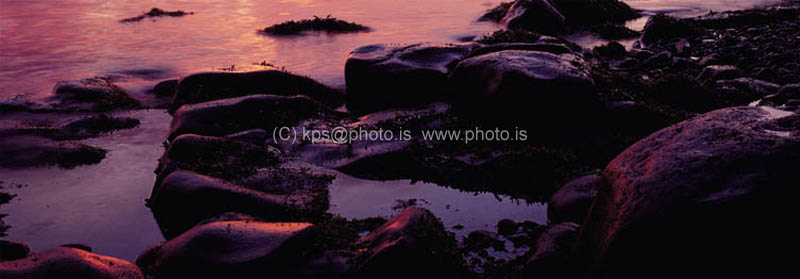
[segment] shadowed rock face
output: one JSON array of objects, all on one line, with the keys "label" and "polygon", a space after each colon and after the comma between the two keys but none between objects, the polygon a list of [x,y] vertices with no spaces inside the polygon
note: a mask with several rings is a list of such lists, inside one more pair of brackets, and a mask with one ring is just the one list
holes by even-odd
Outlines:
[{"label": "shadowed rock face", "polygon": [[65,247],[58,247],[14,261],[0,262],[0,278],[31,279],[49,278],[82,279],[105,279],[109,278],[128,279],[142,279],[143,275],[137,266],[129,262],[115,258],[103,256],[78,249]]},{"label": "shadowed rock face", "polygon": [[800,118],[795,114],[766,107],[734,107],[705,114],[659,131],[629,147],[615,158],[603,171],[606,182],[600,188],[579,240],[577,255],[586,256],[593,273],[599,277],[622,278],[636,277],[659,269],[658,278],[718,276],[751,276],[776,275],[792,266],[774,252],[775,247],[783,247],[798,234],[795,229],[777,225],[791,219],[798,208],[787,190],[795,187],[800,176]]},{"label": "shadowed rock face", "polygon": [[304,96],[294,96],[290,97],[270,95],[254,95],[213,101],[183,106],[176,112],[171,125],[170,140],[182,134],[195,134],[211,136],[221,136],[247,130],[259,128],[268,132],[270,136],[276,127],[292,127],[302,120],[327,115],[332,115],[336,114],[323,105]]},{"label": "shadowed rock face", "polygon": [[529,277],[570,278],[574,275],[574,267],[569,266],[570,255],[571,253],[580,229],[580,225],[570,222],[566,223],[562,223],[548,227],[537,240],[534,253],[525,265],[525,272]]},{"label": "shadowed rock face", "polygon": [[197,174],[189,171],[176,171],[167,176],[149,199],[149,205],[164,234],[168,238],[174,237],[206,219],[210,219],[228,212],[240,213],[270,220],[286,220],[296,216],[308,215],[313,204],[313,197],[310,193],[274,194],[250,189],[214,178]]},{"label": "shadowed rock face", "polygon": [[358,48],[351,53],[345,65],[345,77],[347,85],[347,108],[351,111],[357,113],[367,113],[389,108],[413,107],[427,104],[434,101],[443,100],[447,92],[447,76],[452,66],[467,55],[478,44],[435,44],[424,43],[402,46],[395,46],[384,44],[369,45]]},{"label": "shadowed rock face", "polygon": [[566,107],[586,109],[594,99],[594,83],[580,57],[570,54],[558,55],[540,51],[506,50],[464,59],[456,67],[452,76],[453,82],[459,86],[459,97],[468,107],[485,112],[480,114],[482,118],[494,118],[512,120],[511,124],[553,122],[553,118],[566,119],[562,109]]},{"label": "shadowed rock face", "polygon": [[355,278],[455,278],[462,278],[469,275],[465,268],[463,259],[456,251],[456,244],[444,229],[443,225],[430,211],[420,208],[408,208],[369,234],[362,238],[361,243],[367,250],[358,264],[356,264],[351,272]]},{"label": "shadowed rock face", "polygon": [[518,28],[535,31],[545,34],[554,34],[562,32],[565,28],[566,18],[546,0],[518,0],[513,3],[501,21],[501,22],[513,30]]},{"label": "shadowed rock face", "polygon": [[161,278],[289,278],[305,260],[314,243],[312,225],[308,223],[269,223],[250,221],[223,221],[200,225],[167,242],[154,245],[143,252],[137,257],[136,262],[147,274]]},{"label": "shadowed rock face", "polygon": [[548,215],[548,221],[552,223],[571,222],[582,223],[591,206],[593,200],[597,193],[596,189],[602,182],[602,177],[594,174],[578,178],[570,182],[563,186],[553,195],[548,203],[547,211]]},{"label": "shadowed rock face", "polygon": [[221,99],[258,94],[265,94],[289,96],[300,95],[307,96],[329,107],[339,107],[342,103],[342,96],[337,91],[317,82],[312,79],[277,70],[236,73],[218,72],[193,74],[180,80],[172,103],[168,109],[170,113],[174,113],[179,107],[185,104],[191,104]]}]

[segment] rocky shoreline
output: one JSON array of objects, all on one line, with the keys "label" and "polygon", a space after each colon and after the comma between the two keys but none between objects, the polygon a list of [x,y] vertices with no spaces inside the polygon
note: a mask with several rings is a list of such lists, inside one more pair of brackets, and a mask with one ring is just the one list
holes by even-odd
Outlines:
[{"label": "rocky shoreline", "polygon": [[[791,242],[797,230],[780,227],[797,208],[785,192],[797,183],[800,170],[800,3],[791,0],[776,6],[680,19],[659,15],[651,17],[630,51],[615,41],[589,51],[559,37],[567,32],[607,26],[610,30],[639,14],[618,0],[572,1],[518,0],[494,10],[483,19],[498,20],[510,28],[475,41],[456,44],[423,43],[403,45],[377,44],[360,47],[352,51],[345,65],[346,92],[337,91],[311,79],[280,70],[198,73],[157,84],[153,90],[173,117],[148,204],[166,240],[144,250],[133,263],[92,253],[89,247],[70,245],[36,253],[22,243],[0,241],[0,278],[179,278],[259,278],[267,274],[281,278],[598,278],[758,276],[783,274],[791,267],[778,250]],[[0,129],[0,167],[19,168],[40,165],[72,166],[97,163],[105,156],[104,150],[74,142],[116,130],[136,128],[138,120],[104,114],[159,105],[134,99],[106,78],[58,83],[48,104],[10,100],[0,104],[5,128]],[[478,230],[459,240],[429,210],[411,206],[389,220],[378,218],[350,220],[328,213],[331,170],[371,180],[412,179],[468,191],[497,193],[532,202],[548,202],[548,224],[501,220],[494,231]],[[294,130],[329,130],[337,126],[349,129],[407,131],[408,137],[401,140],[352,139],[345,142],[285,139],[275,132],[284,127]],[[434,140],[423,136],[427,130],[472,130],[526,130],[529,137],[518,141],[484,141]],[[36,115],[71,115],[70,122],[28,121]],[[512,257],[495,257],[511,247],[525,251]]]}]

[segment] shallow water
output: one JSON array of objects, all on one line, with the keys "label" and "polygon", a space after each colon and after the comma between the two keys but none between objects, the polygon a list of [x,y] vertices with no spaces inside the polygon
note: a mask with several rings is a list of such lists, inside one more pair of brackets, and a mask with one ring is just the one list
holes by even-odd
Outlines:
[{"label": "shallow water", "polygon": [[[500,195],[489,193],[477,193],[460,191],[456,189],[439,186],[435,184],[421,182],[413,183],[409,180],[376,181],[360,179],[339,173],[329,188],[331,206],[329,212],[348,218],[364,218],[374,216],[391,217],[404,209],[401,203],[414,199],[414,206],[426,208],[440,218],[445,227],[456,233],[459,239],[476,230],[484,230],[495,231],[497,222],[506,218],[518,221],[531,221],[540,224],[547,224],[546,205],[539,203],[528,204],[524,201],[516,200]],[[462,225],[463,229],[452,229],[457,225]]]},{"label": "shallow water", "polygon": [[98,138],[80,141],[87,144],[109,150],[106,158],[98,164],[66,169],[46,167],[12,170],[0,168],[0,178],[5,185],[22,184],[22,188],[8,187],[4,191],[18,195],[11,202],[0,207],[0,212],[9,215],[3,219],[10,227],[7,240],[21,241],[40,251],[68,243],[80,243],[90,245],[97,253],[131,260],[146,247],[163,239],[150,211],[145,205],[145,198],[149,197],[155,178],[154,170],[158,159],[163,152],[162,142],[166,137],[171,116],[162,110],[143,110],[124,113],[119,115],[140,119],[141,124],[138,128],[120,131]]},{"label": "shallow water", "polygon": [[[297,73],[310,76],[332,86],[343,87],[343,66],[348,53],[358,46],[375,43],[455,42],[461,37],[478,36],[499,28],[498,24],[474,21],[487,9],[496,5],[501,0],[412,0],[402,1],[380,0],[297,0],[253,1],[205,0],[201,1],[169,0],[129,1],[115,0],[0,0],[0,99],[21,94],[36,97],[50,93],[56,81],[122,73],[132,70],[146,71],[144,78],[154,81],[179,76],[196,71],[206,71],[236,65],[240,67],[264,61]],[[329,15],[373,27],[374,32],[365,33],[292,37],[270,37],[257,34],[258,29],[288,20]],[[651,13],[666,12],[682,16],[701,14],[711,10],[748,8],[770,0],[628,0],[628,4]],[[119,23],[118,20],[139,15],[153,7],[194,12],[196,14],[177,18],[146,19],[137,23]]]}]

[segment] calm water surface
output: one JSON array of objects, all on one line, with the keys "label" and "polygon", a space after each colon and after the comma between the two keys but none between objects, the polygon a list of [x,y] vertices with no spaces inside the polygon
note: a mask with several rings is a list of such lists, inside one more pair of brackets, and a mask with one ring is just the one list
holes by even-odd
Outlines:
[{"label": "calm water surface", "polygon": [[[21,94],[36,97],[49,93],[56,81],[119,73],[131,70],[145,70],[157,73],[150,78],[162,79],[234,65],[240,66],[265,61],[314,78],[335,87],[343,87],[343,66],[348,53],[358,46],[375,43],[453,42],[467,36],[481,35],[498,28],[497,24],[474,21],[487,9],[496,5],[500,0],[285,0],[263,1],[241,0],[205,0],[201,1],[169,0],[127,1],[117,0],[0,0],[0,99]],[[257,29],[288,20],[330,15],[369,26],[375,31],[367,33],[274,38],[256,34]],[[746,8],[765,2],[761,0],[628,0],[632,6],[651,12],[665,12],[683,16],[699,14],[707,11]],[[152,7],[195,12],[196,14],[179,18],[164,18],[124,24],[117,20],[142,14]]]}]

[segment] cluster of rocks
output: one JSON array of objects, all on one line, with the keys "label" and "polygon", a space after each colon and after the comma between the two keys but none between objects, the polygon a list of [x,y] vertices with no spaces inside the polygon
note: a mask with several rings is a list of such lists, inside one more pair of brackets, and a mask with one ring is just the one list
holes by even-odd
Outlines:
[{"label": "cluster of rocks", "polygon": [[567,0],[517,0],[512,2],[502,3],[482,16],[479,20],[490,20],[502,23],[510,29],[522,29],[550,35],[563,34],[579,31],[589,31],[594,32],[605,38],[617,39],[637,37],[638,33],[627,28],[622,25],[625,21],[637,18],[641,15],[622,1],[614,0],[585,0],[581,1]]},{"label": "cluster of rocks", "polygon": [[792,93],[800,77],[800,52],[797,35],[800,30],[799,14],[797,6],[789,6],[731,12],[713,13],[695,18],[679,19],[663,15],[657,15],[650,18],[645,27],[641,38],[630,51],[615,42],[596,48],[593,53],[603,68],[608,69],[649,89],[643,98],[648,98],[655,102],[697,113],[730,106],[747,105],[759,100],[789,110],[797,110],[797,97]]},{"label": "cluster of rocks", "polygon": [[[647,274],[657,278],[778,274],[792,266],[774,250],[792,239],[797,231],[781,226],[796,208],[785,193],[800,177],[800,118],[797,112],[796,62],[782,59],[798,53],[789,46],[797,37],[778,35],[797,27],[797,8],[737,12],[684,21],[656,15],[647,25],[638,46],[630,51],[614,43],[588,52],[554,37],[537,35],[522,42],[475,42],[456,44],[369,45],[353,50],[345,66],[346,95],[307,78],[280,71],[236,73],[200,73],[157,85],[153,92],[173,98],[168,110],[173,116],[165,151],[155,171],[156,181],[147,203],[167,240],[145,249],[133,264],[72,247],[60,247],[38,253],[13,243],[1,243],[0,277],[42,278],[56,272],[65,277],[97,278],[258,277],[268,274],[283,277],[372,278],[525,276],[631,278]],[[364,178],[425,180],[463,189],[490,191],[548,203],[548,226],[501,220],[497,232],[473,231],[461,244],[429,210],[410,207],[389,220],[347,220],[328,214],[328,186],[334,177],[329,168]],[[636,16],[619,1],[518,1],[510,5],[502,21],[532,29],[556,26],[536,21],[555,20],[565,27],[618,22]],[[507,142],[470,142],[424,139],[423,130],[498,129],[528,129],[531,139]],[[288,140],[276,132],[285,127],[292,131],[347,127],[352,129],[410,131],[410,138],[386,139],[308,140],[296,134]],[[788,44],[763,44],[776,54],[766,60],[723,62],[752,46],[737,37],[747,36]],[[69,124],[44,130],[16,129],[60,138],[66,130],[89,135],[104,132]],[[494,261],[488,251],[506,250],[505,239],[527,251],[509,261]],[[743,17],[758,27],[772,28],[760,33],[742,31]],[[775,71],[771,78],[745,75],[758,67]],[[554,186],[588,173],[557,190]],[[586,4],[603,20],[586,12]],[[755,101],[769,106],[743,106]]]}]

